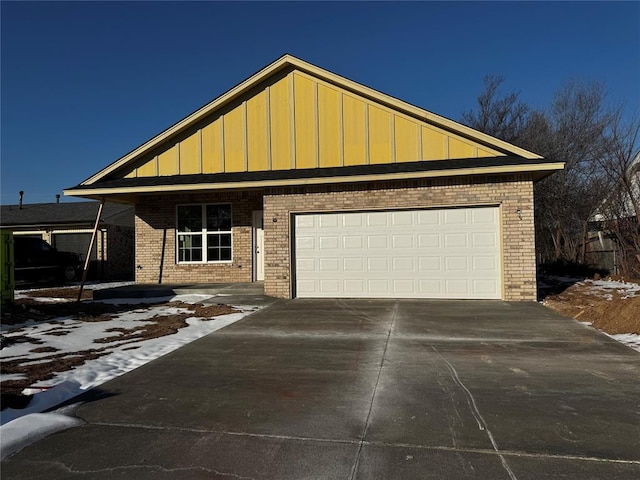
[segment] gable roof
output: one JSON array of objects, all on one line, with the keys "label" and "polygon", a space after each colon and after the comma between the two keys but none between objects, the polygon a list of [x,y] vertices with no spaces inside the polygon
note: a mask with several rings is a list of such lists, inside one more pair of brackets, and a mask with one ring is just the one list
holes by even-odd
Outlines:
[{"label": "gable roof", "polygon": [[[99,207],[99,202],[90,201],[88,202],[48,203],[43,203],[16,205],[1,205],[0,210],[0,226],[5,227],[26,227],[67,226],[94,225]],[[133,220],[133,206],[108,202],[104,206],[101,219],[103,223],[109,224],[111,219],[124,214],[129,214]]]},{"label": "gable roof", "polygon": [[[65,190],[66,195],[79,195],[86,196],[92,190],[97,189],[99,184],[119,179],[118,172],[122,173],[163,144],[193,128],[205,119],[220,111],[274,77],[284,72],[295,71],[308,77],[325,83],[368,100],[410,118],[418,119],[425,124],[446,132],[450,132],[458,138],[472,141],[486,149],[483,156],[490,156],[494,152],[499,155],[517,157],[523,160],[536,160],[534,170],[543,170],[541,156],[463,125],[380,92],[316,66],[290,55],[286,54],[207,104],[122,157],[85,180],[74,188]],[[545,170],[550,171],[561,169],[563,164],[544,162]],[[156,165],[157,176],[161,175]],[[412,160],[422,160],[420,157]]]}]

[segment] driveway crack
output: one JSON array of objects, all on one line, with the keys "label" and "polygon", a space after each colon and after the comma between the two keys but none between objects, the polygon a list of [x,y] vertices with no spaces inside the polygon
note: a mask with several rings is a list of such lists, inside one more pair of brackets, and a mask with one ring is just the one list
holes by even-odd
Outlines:
[{"label": "driveway crack", "polygon": [[387,334],[384,348],[376,381],[371,398],[364,429],[358,448],[352,471],[350,476],[350,480],[354,479],[359,465],[362,449],[364,445],[366,436],[370,425],[370,419],[372,414],[373,406],[380,381],[382,370],[386,359],[386,355],[392,331],[396,320],[399,303],[395,302],[392,312],[391,320]]},{"label": "driveway crack", "polygon": [[500,451],[497,444],[482,415],[480,412],[473,395],[460,378],[454,366],[439,352],[435,346],[432,346],[433,351],[445,362],[451,374],[453,380],[463,391],[465,395],[467,403],[472,414],[478,425],[479,430],[485,431],[489,439],[494,450],[498,455],[505,470],[508,474],[511,480],[518,480],[505,458]]}]

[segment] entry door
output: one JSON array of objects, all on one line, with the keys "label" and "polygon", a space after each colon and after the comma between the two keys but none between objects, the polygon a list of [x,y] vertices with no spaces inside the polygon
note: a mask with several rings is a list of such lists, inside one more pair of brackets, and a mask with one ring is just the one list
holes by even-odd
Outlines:
[{"label": "entry door", "polygon": [[253,256],[254,276],[254,281],[260,281],[264,280],[264,241],[263,218],[263,211],[253,211],[252,217],[253,233],[253,242],[254,252]]}]

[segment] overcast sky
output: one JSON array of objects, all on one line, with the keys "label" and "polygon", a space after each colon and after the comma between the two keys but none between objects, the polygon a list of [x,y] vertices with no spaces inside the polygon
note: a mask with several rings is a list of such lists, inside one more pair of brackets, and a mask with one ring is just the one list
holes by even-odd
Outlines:
[{"label": "overcast sky", "polygon": [[458,120],[464,110],[474,107],[485,74],[504,74],[507,89],[520,91],[522,100],[535,106],[547,106],[555,89],[571,78],[605,83],[611,102],[625,102],[629,111],[640,111],[640,2],[433,3],[333,2],[326,3],[114,2],[1,2],[1,203],[17,203],[19,190],[25,190],[25,203],[55,202],[55,194],[80,182],[281,56],[285,52],[441,115]]}]

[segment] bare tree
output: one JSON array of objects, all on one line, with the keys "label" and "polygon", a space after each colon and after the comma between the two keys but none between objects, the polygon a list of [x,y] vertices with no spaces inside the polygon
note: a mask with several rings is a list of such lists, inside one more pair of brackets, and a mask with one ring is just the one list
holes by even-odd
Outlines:
[{"label": "bare tree", "polygon": [[600,160],[607,142],[607,134],[616,116],[605,103],[605,89],[601,84],[570,81],[556,92],[548,112],[541,113],[546,119],[546,125],[537,133],[542,123],[528,125],[526,147],[552,160],[565,162],[565,169],[536,184],[537,227],[540,259],[543,263],[558,261],[584,264],[586,260],[586,245],[590,220],[601,203],[607,181]]},{"label": "bare tree", "polygon": [[612,122],[605,151],[600,160],[602,167],[606,173],[610,187],[605,198],[598,211],[598,218],[602,223],[602,227],[607,230],[615,242],[619,271],[624,275],[640,279],[640,151],[638,151],[638,142],[640,134],[640,118],[634,116],[625,122],[622,113],[622,109],[618,109],[614,122]]},{"label": "bare tree", "polygon": [[477,110],[464,112],[461,120],[475,128],[535,152],[551,160],[565,162],[565,169],[536,184],[536,223],[538,258],[541,263],[562,262],[585,263],[585,248],[589,222],[597,208],[602,203],[603,187],[607,182],[603,167],[599,160],[604,151],[610,126],[617,116],[606,104],[605,88],[600,84],[570,81],[557,91],[548,109],[542,110],[533,110],[519,100],[519,94],[514,92],[505,94],[500,91],[503,77],[485,76],[485,89],[478,99]]},{"label": "bare tree", "polygon": [[476,129],[488,134],[509,142],[514,142],[518,140],[527,122],[529,107],[519,100],[519,92],[502,93],[501,87],[505,80],[504,76],[496,75],[486,75],[483,80],[484,84],[484,90],[477,98],[477,110],[469,110],[462,113],[462,122]]}]

